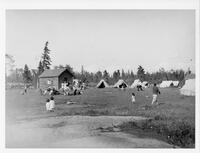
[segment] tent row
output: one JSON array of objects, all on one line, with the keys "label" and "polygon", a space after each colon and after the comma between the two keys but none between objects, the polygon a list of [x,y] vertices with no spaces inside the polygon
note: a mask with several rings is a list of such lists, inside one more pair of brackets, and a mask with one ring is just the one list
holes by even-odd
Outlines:
[{"label": "tent row", "polygon": [[[123,79],[119,79],[121,80],[117,80],[119,81],[113,85],[115,86],[112,86],[112,87],[117,88],[127,88],[128,86],[128,85]],[[130,88],[134,88],[138,86],[138,85],[142,85],[141,86],[146,88],[148,86],[148,82],[144,81],[145,82],[140,82],[140,80],[138,79],[133,82],[133,83],[130,87]],[[110,87],[106,81],[102,79],[102,81],[101,79],[99,83],[98,83],[96,87],[99,88],[103,88]]]},{"label": "tent row", "polygon": [[[195,96],[195,79],[187,79],[189,80],[185,80],[185,84],[183,86],[180,90],[180,94],[188,96]],[[177,86],[179,85],[179,81],[164,81],[158,86],[162,88],[173,86]],[[139,85],[143,86],[141,87],[146,87],[148,86],[148,82],[144,81],[145,82],[142,82],[138,79],[134,81],[130,87],[130,88],[134,88],[138,86]],[[128,87],[128,86],[124,80],[120,79],[113,87],[116,88],[124,88]],[[97,85],[96,87],[99,88],[103,88],[110,87],[106,81],[102,79]]]},{"label": "tent row", "polygon": [[[119,80],[118,81],[113,87],[116,88],[125,88],[129,86],[125,83],[125,81],[121,79]],[[102,88],[111,87],[111,85],[110,87],[106,81],[102,79],[101,81],[100,79],[100,81],[97,85],[96,87],[98,88]]]},{"label": "tent row", "polygon": [[178,86],[179,85],[179,81],[176,81],[168,80],[166,81],[162,81],[162,82],[159,86],[160,88],[164,88],[172,86]]}]

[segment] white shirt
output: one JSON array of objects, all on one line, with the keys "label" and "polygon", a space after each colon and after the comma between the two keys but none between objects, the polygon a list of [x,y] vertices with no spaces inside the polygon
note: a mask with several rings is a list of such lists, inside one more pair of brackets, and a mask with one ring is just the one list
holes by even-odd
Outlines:
[{"label": "white shirt", "polygon": [[50,102],[47,102],[46,105],[46,110],[49,111],[50,109]]},{"label": "white shirt", "polygon": [[135,102],[135,96],[132,95],[132,102]]},{"label": "white shirt", "polygon": [[54,100],[50,100],[49,104],[50,102],[50,110],[54,109],[55,107],[55,101]]}]

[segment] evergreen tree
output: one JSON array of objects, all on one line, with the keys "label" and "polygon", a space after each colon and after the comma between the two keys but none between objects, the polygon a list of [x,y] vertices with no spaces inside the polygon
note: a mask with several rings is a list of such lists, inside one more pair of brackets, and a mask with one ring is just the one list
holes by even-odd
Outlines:
[{"label": "evergreen tree", "polygon": [[84,68],[82,64],[81,69],[81,73],[83,76],[84,72]]},{"label": "evergreen tree", "polygon": [[70,65],[66,64],[65,67],[66,69],[74,75],[74,73],[73,69]]},{"label": "evergreen tree", "polygon": [[48,48],[48,40],[45,44],[44,51],[42,55],[42,61],[43,69],[45,70],[46,69],[50,69],[51,61],[50,55],[48,54],[50,54],[50,50]]},{"label": "evergreen tree", "polygon": [[121,76],[124,81],[126,79],[126,75],[125,74],[124,69],[122,69]]},{"label": "evergreen tree", "polygon": [[66,67],[60,64],[58,67],[60,69],[62,69]]},{"label": "evergreen tree", "polygon": [[145,77],[145,72],[143,67],[139,65],[138,69],[137,74],[138,79],[140,79],[140,81],[144,81]]},{"label": "evergreen tree", "polygon": [[95,82],[99,82],[102,78],[102,73],[103,72],[99,71],[95,74]]},{"label": "evergreen tree", "polygon": [[117,70],[118,80],[120,78],[121,74],[120,75],[120,70]]},{"label": "evergreen tree", "polygon": [[118,79],[118,75],[117,71],[114,71],[113,74],[113,80],[115,83]]},{"label": "evergreen tree", "polygon": [[104,78],[107,83],[109,79],[109,73],[105,70],[103,73],[103,78]]},{"label": "evergreen tree", "polygon": [[132,70],[131,71],[130,75],[131,77],[132,78],[134,79],[135,76]]},{"label": "evergreen tree", "polygon": [[40,60],[38,67],[38,75],[40,75],[44,70],[43,66],[41,61]]},{"label": "evergreen tree", "polygon": [[30,83],[32,80],[31,72],[30,71],[26,63],[25,65],[23,75],[24,84],[25,83]]}]

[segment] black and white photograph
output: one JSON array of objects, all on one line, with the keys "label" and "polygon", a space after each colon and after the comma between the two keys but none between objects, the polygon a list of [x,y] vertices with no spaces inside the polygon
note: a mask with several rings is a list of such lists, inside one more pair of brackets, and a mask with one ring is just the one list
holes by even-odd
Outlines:
[{"label": "black and white photograph", "polygon": [[196,145],[196,130],[195,126],[196,114],[196,75],[195,30],[195,10],[189,9],[91,9],[5,9],[5,16],[5,84],[5,148],[115,148],[182,149],[186,148],[195,149]]}]

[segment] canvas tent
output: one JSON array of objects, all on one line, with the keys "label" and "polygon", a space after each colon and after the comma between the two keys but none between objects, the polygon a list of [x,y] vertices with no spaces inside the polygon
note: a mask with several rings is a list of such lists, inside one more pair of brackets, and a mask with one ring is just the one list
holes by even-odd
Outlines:
[{"label": "canvas tent", "polygon": [[189,79],[185,81],[185,85],[180,89],[180,93],[184,95],[191,96],[195,96],[195,79]]},{"label": "canvas tent", "polygon": [[166,81],[162,81],[162,83],[160,85],[161,89],[162,88],[173,86],[178,86],[179,85],[179,81],[176,81],[168,80]]},{"label": "canvas tent", "polygon": [[178,86],[180,87],[178,88],[182,88],[185,84],[186,80],[193,79],[195,79],[195,74],[191,74],[193,73],[189,74],[186,74],[184,79],[181,81],[180,81]]},{"label": "canvas tent", "polygon": [[100,81],[97,85],[96,87],[98,88],[102,88],[109,87],[109,86],[106,82],[106,81],[102,79],[101,81],[100,79]]},{"label": "canvas tent", "polygon": [[138,79],[134,80],[134,81],[131,86],[131,88],[134,88],[138,85],[142,85],[141,81]]},{"label": "canvas tent", "polygon": [[147,88],[148,86],[148,82],[147,81],[143,81],[142,83],[142,87]]},{"label": "canvas tent", "polygon": [[113,87],[116,88],[125,88],[129,86],[125,83],[125,81],[121,79],[119,80],[118,81]]},{"label": "canvas tent", "polygon": [[176,87],[179,85],[179,81],[172,81],[174,87],[175,85]]},{"label": "canvas tent", "polygon": [[171,80],[167,80],[169,81],[162,81],[162,83],[160,85],[161,88],[170,87],[171,83],[173,83],[173,81]]}]

